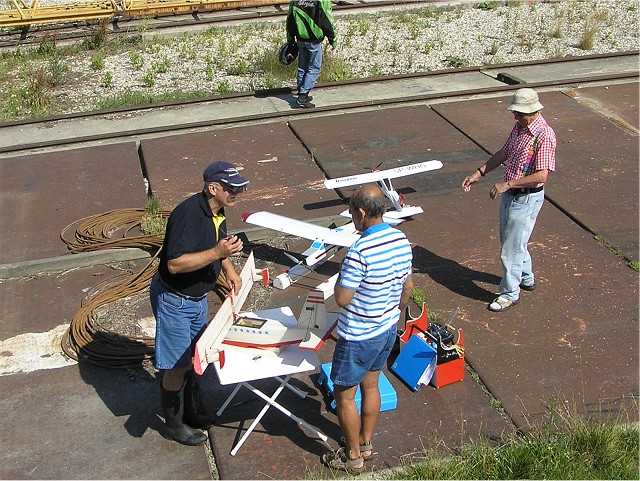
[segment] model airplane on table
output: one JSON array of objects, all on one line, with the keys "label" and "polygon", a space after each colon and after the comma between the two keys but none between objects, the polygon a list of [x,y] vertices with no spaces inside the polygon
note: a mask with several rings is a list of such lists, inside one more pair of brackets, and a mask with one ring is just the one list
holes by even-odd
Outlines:
[{"label": "model airplane on table", "polygon": [[240,274],[242,285],[239,294],[229,293],[196,344],[194,358],[194,371],[201,376],[210,363],[219,362],[221,369],[225,363],[224,345],[249,348],[278,349],[295,343],[304,349],[318,350],[330,335],[337,322],[337,313],[326,313],[325,309],[324,294],[318,290],[310,291],[298,321],[289,307],[253,312],[242,312],[242,307],[248,296],[254,281],[265,279],[264,270],[256,270],[253,254],[251,252]]},{"label": "model airplane on table", "polygon": [[[372,172],[325,180],[324,184],[326,188],[338,189],[345,187],[375,182],[384,194],[391,202],[394,209],[384,214],[383,220],[390,224],[398,224],[404,218],[424,212],[421,207],[405,205],[405,198],[403,194],[397,192],[392,186],[391,179],[439,169],[443,166],[442,162],[435,160],[384,170],[373,169]],[[350,217],[348,210],[341,213],[344,216]]]},{"label": "model airplane on table", "polygon": [[289,307],[284,307],[254,312],[240,313],[225,337],[223,344],[241,347],[265,349],[280,349],[289,345],[298,344],[301,349],[318,350],[329,336],[337,323],[338,313],[327,313],[325,309],[325,300],[324,293],[319,290],[310,290],[300,315],[297,320]]}]

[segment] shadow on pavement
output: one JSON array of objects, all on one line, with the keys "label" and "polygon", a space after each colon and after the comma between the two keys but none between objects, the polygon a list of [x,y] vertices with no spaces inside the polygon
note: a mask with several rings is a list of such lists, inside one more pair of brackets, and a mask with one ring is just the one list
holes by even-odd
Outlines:
[{"label": "shadow on pavement", "polygon": [[147,430],[160,431],[164,423],[158,417],[160,410],[158,380],[141,366],[137,368],[121,369],[110,369],[101,367],[85,362],[79,362],[78,367],[82,380],[87,384],[92,386],[104,404],[117,418],[127,416],[124,426],[128,433],[133,437],[142,437]]},{"label": "shadow on pavement", "polygon": [[435,282],[445,287],[458,295],[472,299],[489,302],[495,298],[495,293],[479,286],[478,283],[491,284],[497,286],[499,285],[501,278],[494,274],[473,270],[461,265],[457,262],[450,259],[444,258],[420,246],[415,246],[413,250],[414,261],[413,263],[416,267],[416,272],[426,274]]}]

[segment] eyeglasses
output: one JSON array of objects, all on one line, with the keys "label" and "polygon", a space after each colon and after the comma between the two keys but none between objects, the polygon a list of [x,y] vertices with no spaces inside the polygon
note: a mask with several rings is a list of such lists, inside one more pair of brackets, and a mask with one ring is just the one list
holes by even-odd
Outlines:
[{"label": "eyeglasses", "polygon": [[514,111],[513,112],[514,116],[519,117],[526,117],[532,114],[525,113]]},{"label": "eyeglasses", "polygon": [[232,186],[224,183],[220,183],[221,187],[222,186],[223,190],[228,192],[232,195],[236,195],[242,192],[246,191],[247,187],[246,185],[240,186]]}]

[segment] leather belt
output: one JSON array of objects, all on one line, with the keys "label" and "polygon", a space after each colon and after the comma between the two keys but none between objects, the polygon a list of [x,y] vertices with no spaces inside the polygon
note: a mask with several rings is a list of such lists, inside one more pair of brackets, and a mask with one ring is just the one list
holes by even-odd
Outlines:
[{"label": "leather belt", "polygon": [[515,196],[523,194],[530,194],[539,192],[543,190],[544,186],[538,186],[540,187],[524,188],[512,188],[508,191],[511,195]]},{"label": "leather belt", "polygon": [[158,274],[158,282],[168,291],[182,298],[195,302],[199,302],[205,298],[206,294],[202,296],[196,297],[187,295],[179,292],[167,285]]}]

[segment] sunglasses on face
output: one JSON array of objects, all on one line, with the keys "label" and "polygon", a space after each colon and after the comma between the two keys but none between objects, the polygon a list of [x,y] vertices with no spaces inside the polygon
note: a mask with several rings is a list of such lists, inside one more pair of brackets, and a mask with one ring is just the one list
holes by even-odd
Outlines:
[{"label": "sunglasses on face", "polygon": [[532,114],[520,113],[522,112],[513,111],[513,114],[517,117],[522,117],[520,118],[526,117]]},{"label": "sunglasses on face", "polygon": [[233,195],[236,195],[246,190],[246,185],[242,186],[232,186],[224,183],[220,183],[224,191],[228,192]]}]

